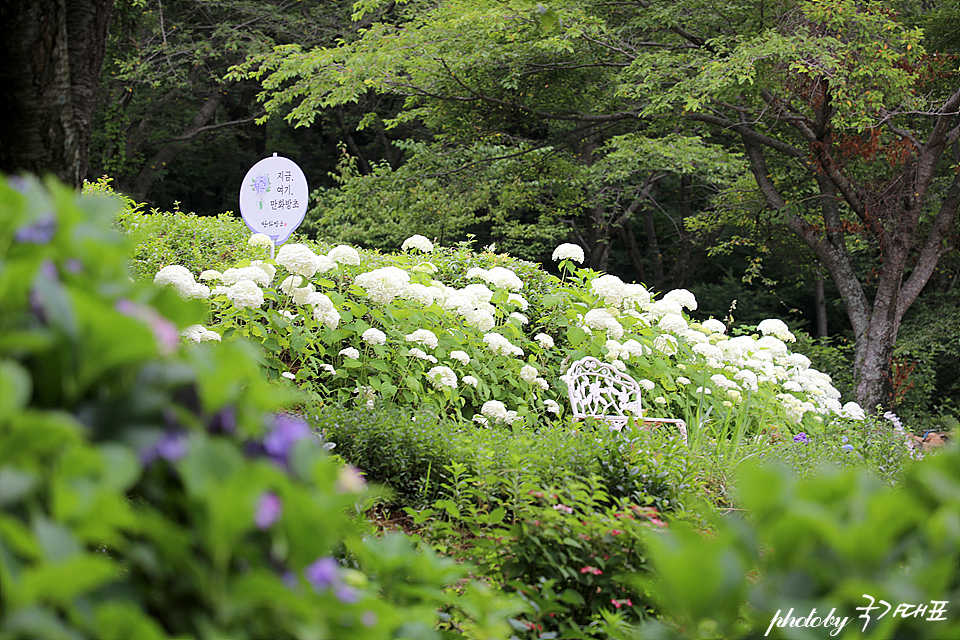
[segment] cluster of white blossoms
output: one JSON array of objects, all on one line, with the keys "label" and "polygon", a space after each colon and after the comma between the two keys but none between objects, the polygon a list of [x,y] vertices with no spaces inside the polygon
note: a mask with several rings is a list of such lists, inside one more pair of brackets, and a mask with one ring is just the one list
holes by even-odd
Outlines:
[{"label": "cluster of white blossoms", "polygon": [[470,360],[470,356],[465,352],[461,350],[455,350],[450,352],[449,356],[453,359],[456,360],[462,364],[465,365],[469,364]]},{"label": "cluster of white blossoms", "polygon": [[302,244],[293,243],[283,245],[275,256],[275,262],[285,268],[289,272],[309,279],[319,272],[323,272],[334,266],[331,260],[325,256],[318,256],[308,247]]},{"label": "cluster of white blossoms", "polygon": [[497,266],[487,270],[477,267],[470,268],[466,274],[468,278],[479,278],[490,284],[499,288],[511,291],[518,291],[523,288],[523,284],[519,277],[511,270],[503,267]]},{"label": "cluster of white blossoms", "polygon": [[361,335],[361,339],[365,342],[372,345],[384,345],[386,341],[386,334],[381,330],[371,327],[364,331]]},{"label": "cluster of white blossoms", "polygon": [[507,409],[503,402],[495,400],[491,400],[484,403],[481,408],[480,414],[474,416],[474,420],[481,424],[486,425],[488,419],[496,424],[500,423],[511,424],[516,421],[518,415],[516,411]]},{"label": "cluster of white blossoms", "polygon": [[588,311],[583,317],[583,326],[593,330],[605,330],[608,336],[614,339],[619,340],[623,335],[624,331],[623,327],[617,319],[608,309],[602,308],[596,308]]},{"label": "cluster of white blossoms", "polygon": [[425,360],[435,364],[439,363],[438,362],[437,358],[425,352],[421,349],[415,347],[408,350],[408,355],[418,359]]},{"label": "cluster of white blossoms", "polygon": [[425,237],[417,234],[408,238],[402,243],[401,248],[404,251],[414,248],[420,250],[421,252],[428,253],[432,252],[434,248],[432,242]]},{"label": "cluster of white blossoms", "polygon": [[261,233],[253,233],[248,239],[248,244],[252,246],[265,248],[274,246],[274,240],[268,235]]},{"label": "cluster of white blossoms", "polygon": [[485,333],[483,337],[484,342],[492,352],[502,355],[512,355],[520,357],[524,355],[523,349],[512,344],[507,338],[500,334],[496,333]]},{"label": "cluster of white blossoms", "polygon": [[359,359],[360,355],[359,350],[353,347],[347,347],[339,351],[339,355],[347,359],[351,359],[355,360]]},{"label": "cluster of white blossoms", "polygon": [[197,283],[192,273],[187,269],[180,265],[170,265],[161,269],[154,277],[154,283],[161,287],[172,286],[180,296],[186,299],[199,298],[208,298],[210,294],[209,286]]},{"label": "cluster of white blossoms", "polygon": [[408,342],[415,342],[419,344],[424,345],[430,348],[436,348],[439,343],[439,339],[432,331],[425,329],[419,329],[409,334],[405,335],[405,340]]},{"label": "cluster of white blossoms", "polygon": [[456,373],[450,367],[440,365],[430,368],[426,375],[436,389],[448,388],[455,389],[458,385]]},{"label": "cluster of white blossoms", "polygon": [[394,266],[388,266],[360,274],[355,279],[354,283],[364,289],[368,297],[379,304],[388,304],[403,293],[410,281],[410,275],[404,270]]},{"label": "cluster of white blossoms", "polygon": [[208,329],[199,324],[195,324],[187,327],[179,333],[181,336],[188,341],[196,343],[208,341],[212,341],[221,342],[221,336],[216,332]]},{"label": "cluster of white blossoms", "polygon": [[320,322],[329,328],[336,329],[340,321],[341,317],[330,298],[324,294],[317,292],[313,292],[306,301],[313,307],[313,318]]},{"label": "cluster of white blossoms", "polygon": [[788,326],[781,320],[777,319],[767,319],[760,322],[757,328],[765,336],[773,336],[785,342],[793,342],[797,339],[789,330]]},{"label": "cluster of white blossoms", "polygon": [[250,280],[240,280],[226,289],[224,292],[227,298],[233,303],[236,308],[245,308],[247,307],[258,308],[262,306],[265,300],[263,292],[257,284]]},{"label": "cluster of white blossoms", "polygon": [[547,334],[543,333],[539,333],[534,336],[534,340],[537,342],[540,347],[544,349],[548,349],[553,348],[555,344],[553,338]]},{"label": "cluster of white blossoms", "polygon": [[585,256],[583,249],[577,245],[569,243],[564,243],[557,246],[552,255],[552,260],[554,261],[571,260],[579,264],[583,264]]},{"label": "cluster of white blossoms", "polygon": [[360,266],[360,253],[354,248],[347,245],[338,245],[330,250],[326,256],[333,262],[337,264],[341,264],[353,266]]}]

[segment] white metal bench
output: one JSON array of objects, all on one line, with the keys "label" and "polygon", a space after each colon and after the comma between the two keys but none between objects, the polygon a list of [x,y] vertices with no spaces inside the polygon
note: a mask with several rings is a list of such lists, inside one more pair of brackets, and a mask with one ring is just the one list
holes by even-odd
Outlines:
[{"label": "white metal bench", "polygon": [[616,369],[613,365],[604,363],[593,357],[587,356],[573,363],[562,378],[566,383],[574,419],[593,418],[607,422],[613,430],[621,431],[633,417],[637,425],[647,429],[666,424],[676,426],[684,442],[687,443],[687,430],[685,421],[678,419],[643,417],[641,398],[641,388],[638,382],[627,374]]}]

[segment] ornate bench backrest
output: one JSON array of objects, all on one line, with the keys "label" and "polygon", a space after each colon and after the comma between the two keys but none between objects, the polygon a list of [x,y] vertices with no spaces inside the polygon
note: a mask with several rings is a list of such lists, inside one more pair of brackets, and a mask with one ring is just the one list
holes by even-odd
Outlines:
[{"label": "ornate bench backrest", "polygon": [[626,425],[631,416],[642,421],[640,397],[641,387],[632,377],[618,370],[613,366],[588,356],[573,363],[563,378],[567,385],[569,397],[574,418],[584,418],[588,417],[601,418],[620,428]]}]

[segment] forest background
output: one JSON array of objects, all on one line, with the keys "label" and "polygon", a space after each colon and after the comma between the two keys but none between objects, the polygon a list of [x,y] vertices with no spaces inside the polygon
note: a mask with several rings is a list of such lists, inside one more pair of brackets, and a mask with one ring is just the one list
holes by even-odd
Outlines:
[{"label": "forest background", "polygon": [[[960,4],[954,1],[798,2],[751,0],[721,2],[461,0],[445,2],[315,1],[122,0],[66,4],[96,6],[105,38],[81,179],[109,175],[118,190],[156,210],[180,209],[208,216],[235,209],[239,184],[250,165],[276,151],[301,165],[315,194],[301,232],[309,236],[391,251],[416,232],[448,245],[466,240],[549,266],[549,252],[560,242],[573,241],[587,249],[589,266],[646,284],[653,291],[688,288],[699,300],[698,317],[734,318],[739,325],[779,316],[811,336],[802,347],[849,398],[911,414],[940,417],[960,413],[960,257],[957,253],[960,145]],[[18,168],[4,151],[3,171]]]}]

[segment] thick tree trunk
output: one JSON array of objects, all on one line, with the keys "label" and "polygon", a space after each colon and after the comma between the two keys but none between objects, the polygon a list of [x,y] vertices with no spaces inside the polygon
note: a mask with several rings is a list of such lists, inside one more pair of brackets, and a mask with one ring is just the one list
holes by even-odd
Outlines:
[{"label": "thick tree trunk", "polygon": [[0,170],[8,173],[25,172],[54,175],[68,184],[79,186],[86,176],[90,141],[99,78],[104,57],[112,0],[36,0],[29,2],[0,2],[0,50],[4,64],[0,73],[0,96],[7,109],[7,116],[0,120]]}]

